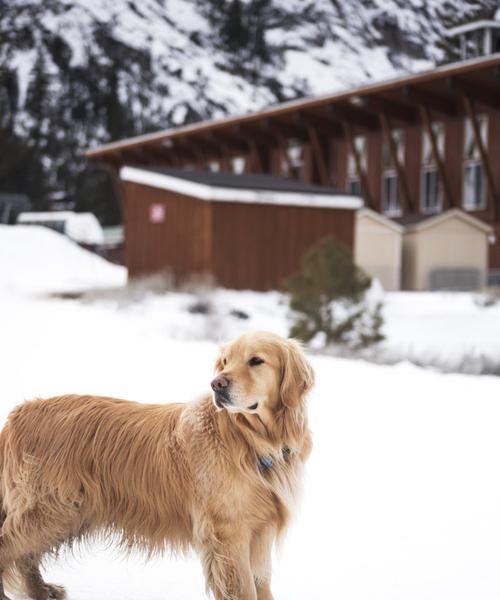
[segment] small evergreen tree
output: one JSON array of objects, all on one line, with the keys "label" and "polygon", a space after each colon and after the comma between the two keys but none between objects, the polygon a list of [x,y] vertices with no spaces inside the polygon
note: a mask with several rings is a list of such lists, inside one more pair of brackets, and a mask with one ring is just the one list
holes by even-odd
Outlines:
[{"label": "small evergreen tree", "polygon": [[290,307],[297,316],[290,334],[308,343],[316,334],[324,334],[326,344],[330,343],[345,345],[352,348],[362,348],[378,342],[384,339],[381,330],[383,323],[381,303],[372,308],[366,302],[366,293],[371,285],[371,278],[355,265],[351,255],[343,245],[331,238],[325,238],[308,250],[304,256],[300,270],[286,279],[283,284],[290,297]]}]

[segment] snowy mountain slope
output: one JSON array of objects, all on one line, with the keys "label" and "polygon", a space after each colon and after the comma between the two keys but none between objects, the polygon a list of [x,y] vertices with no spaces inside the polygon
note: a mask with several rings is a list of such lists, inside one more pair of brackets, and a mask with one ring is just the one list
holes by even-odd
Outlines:
[{"label": "snowy mountain slope", "polygon": [[[445,56],[442,44],[444,27],[493,11],[497,0],[409,0],[193,0],[44,0],[0,0],[0,124],[4,151],[0,174],[0,190],[27,191],[39,206],[49,190],[64,189],[72,195],[85,184],[77,177],[86,166],[82,154],[87,146],[205,118],[241,113],[294,97],[321,93],[428,67]],[[96,191],[92,188],[76,200],[92,211],[87,199]]]}]

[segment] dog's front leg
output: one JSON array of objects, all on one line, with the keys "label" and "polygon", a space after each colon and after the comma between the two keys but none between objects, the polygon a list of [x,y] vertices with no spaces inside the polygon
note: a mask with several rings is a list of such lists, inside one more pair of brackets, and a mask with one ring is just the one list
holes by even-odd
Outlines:
[{"label": "dog's front leg", "polygon": [[251,566],[255,582],[258,600],[273,600],[273,596],[270,588],[272,567],[272,549],[275,537],[275,530],[271,527],[267,527],[254,533],[251,538],[250,553]]},{"label": "dog's front leg", "polygon": [[224,538],[216,533],[202,544],[201,553],[207,588],[212,592],[216,600],[258,600],[257,592],[250,563],[250,536],[240,535],[238,540]]}]

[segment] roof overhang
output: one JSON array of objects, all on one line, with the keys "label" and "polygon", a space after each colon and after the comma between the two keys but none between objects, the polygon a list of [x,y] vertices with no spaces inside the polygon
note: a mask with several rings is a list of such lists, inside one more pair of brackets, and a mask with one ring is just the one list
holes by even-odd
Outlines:
[{"label": "roof overhang", "polygon": [[[322,123],[339,125],[347,120],[366,128],[378,127],[378,117],[385,109],[396,119],[418,118],[419,94],[425,96],[426,102],[433,101],[436,109],[456,110],[456,95],[450,88],[450,82],[466,83],[470,94],[480,102],[487,98],[490,104],[495,104],[498,95],[496,73],[500,65],[500,54],[443,66],[427,71],[355,88],[338,93],[290,101],[248,114],[201,122],[122,140],[102,145],[85,152],[88,159],[117,167],[139,161],[150,164],[176,158],[183,153],[194,158],[198,148],[203,148],[205,156],[212,155],[213,161],[221,147],[239,146],[242,154],[249,153],[249,142],[251,137],[261,138],[267,134],[269,142],[274,135],[273,128],[283,128],[280,134],[289,139],[293,138],[293,132],[302,129],[307,133],[307,127],[294,124],[295,117],[312,119],[317,111],[333,109],[333,113],[322,117]],[[410,96],[404,96],[406,91],[410,91]],[[412,100],[411,91],[416,94]],[[212,152],[215,145],[217,153]]]},{"label": "roof overhang", "polygon": [[359,196],[327,194],[318,194],[303,192],[288,192],[272,190],[261,190],[221,187],[189,181],[185,179],[134,167],[125,166],[120,169],[120,178],[124,181],[140,184],[159,189],[163,189],[199,199],[204,201],[231,202],[274,205],[296,206],[314,208],[328,208],[356,210],[363,206],[363,201]]}]

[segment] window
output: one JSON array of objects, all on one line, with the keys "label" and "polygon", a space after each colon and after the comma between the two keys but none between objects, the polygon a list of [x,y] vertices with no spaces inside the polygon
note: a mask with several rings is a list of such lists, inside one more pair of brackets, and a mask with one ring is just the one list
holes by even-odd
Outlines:
[{"label": "window", "polygon": [[232,158],[231,162],[232,172],[236,174],[240,174],[244,172],[245,170],[246,162],[245,158],[241,156],[237,156],[237,157]]},{"label": "window", "polygon": [[357,196],[361,196],[362,194],[361,184],[359,179],[348,180],[347,191],[349,194]]},{"label": "window", "polygon": [[485,38],[485,34],[484,30],[480,29],[476,29],[468,32],[465,35],[465,59],[471,59],[479,57],[484,54]]},{"label": "window", "polygon": [[[349,152],[347,164],[347,190],[350,194],[357,195],[361,195],[362,191],[361,187],[361,183],[358,171],[355,157],[353,152]],[[367,158],[367,145],[365,136],[359,135],[354,138],[354,144],[357,152],[360,157],[361,167],[362,172],[366,172]]]},{"label": "window", "polygon": [[[440,211],[442,207],[442,188],[439,173],[432,148],[431,136],[425,131],[423,135],[422,154],[421,195],[421,210],[425,213],[435,213]],[[444,158],[445,129],[443,123],[432,123],[432,127],[437,144],[437,149],[440,157]]]},{"label": "window", "polygon": [[492,31],[492,53],[499,53],[500,51],[500,30],[496,29]]},{"label": "window", "polygon": [[298,179],[302,179],[302,174],[304,162],[303,146],[301,144],[294,142],[290,142],[285,148],[286,156],[282,157],[281,166],[281,171],[284,175]]},{"label": "window", "polygon": [[396,174],[391,172],[384,173],[383,186],[384,212],[389,215],[396,216],[402,213],[401,212],[398,178]]},{"label": "window", "polygon": [[[467,210],[477,210],[485,208],[486,204],[486,188],[484,178],[484,174],[478,146],[475,139],[474,132],[470,119],[466,119],[464,127],[464,168],[463,191],[463,208]],[[481,140],[486,149],[488,134],[488,121],[486,115],[478,115],[477,119],[479,127]]]},{"label": "window", "polygon": [[[393,160],[388,141],[385,141],[383,147],[383,164],[382,191],[383,211],[390,216],[396,216],[401,214],[401,208],[399,184],[396,165]],[[396,153],[399,164],[404,164],[405,147],[404,146],[404,132],[400,128],[390,131],[396,147]]]}]

